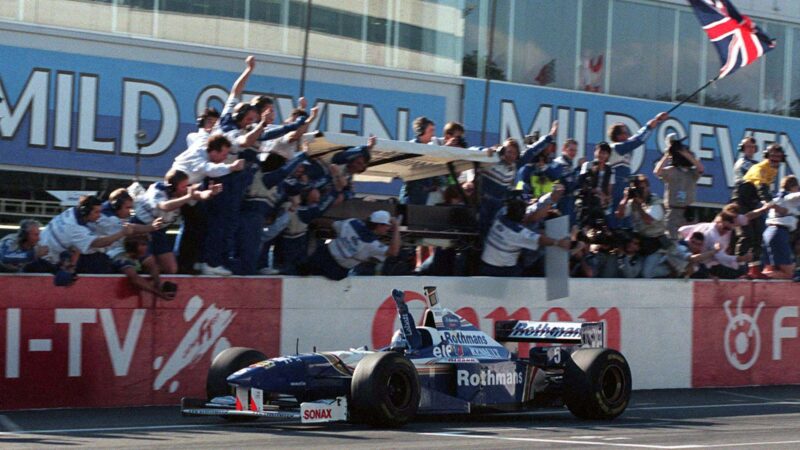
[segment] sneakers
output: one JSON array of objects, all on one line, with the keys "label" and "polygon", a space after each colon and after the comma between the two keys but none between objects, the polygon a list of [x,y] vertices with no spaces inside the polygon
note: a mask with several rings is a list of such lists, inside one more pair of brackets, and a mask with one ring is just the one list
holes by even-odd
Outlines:
[{"label": "sneakers", "polygon": [[214,276],[231,276],[232,272],[222,266],[211,266],[203,262],[200,267],[200,271],[203,275]]},{"label": "sneakers", "polygon": [[280,273],[280,271],[279,270],[268,267],[264,267],[258,271],[259,274],[264,275],[276,275]]}]

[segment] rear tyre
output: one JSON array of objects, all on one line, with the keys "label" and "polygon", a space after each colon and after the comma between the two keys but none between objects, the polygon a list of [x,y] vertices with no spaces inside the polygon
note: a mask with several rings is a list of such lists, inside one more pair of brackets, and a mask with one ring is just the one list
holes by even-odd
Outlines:
[{"label": "rear tyre", "polygon": [[420,388],[416,370],[410,361],[398,353],[392,352],[381,352],[368,355],[360,361],[354,372],[351,385],[351,417],[353,421],[381,427],[398,427],[404,425],[416,415],[420,398]]},{"label": "rear tyre", "polygon": [[214,359],[208,372],[206,391],[208,400],[221,396],[233,395],[233,389],[227,382],[227,377],[241,369],[249,366],[257,362],[263,361],[267,359],[265,355],[259,351],[254,349],[242,347],[231,347],[218,354]]},{"label": "rear tyre", "polygon": [[616,350],[610,349],[594,348],[590,349],[580,349],[573,353],[565,371],[565,385],[564,400],[569,410],[577,417],[584,419],[593,419],[610,420],[620,415],[626,408],[629,402],[632,388],[632,382],[630,368],[624,356]]}]

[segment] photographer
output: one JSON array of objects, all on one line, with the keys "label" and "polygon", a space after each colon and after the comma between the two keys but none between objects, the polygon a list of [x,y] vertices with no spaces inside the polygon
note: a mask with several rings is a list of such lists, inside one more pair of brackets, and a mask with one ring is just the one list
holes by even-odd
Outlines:
[{"label": "photographer", "polygon": [[615,213],[616,219],[631,218],[633,223],[633,229],[640,240],[640,249],[639,254],[644,257],[642,272],[643,278],[649,278],[654,268],[661,259],[661,255],[656,252],[660,250],[669,248],[672,244],[665,235],[664,209],[661,198],[650,192],[649,182],[643,174],[632,176]]},{"label": "photographer", "polygon": [[593,161],[582,163],[577,184],[579,189],[577,194],[576,207],[578,218],[578,222],[581,227],[595,227],[604,223],[611,196],[611,192],[613,181],[613,169],[607,164],[611,151],[610,145],[604,141],[595,146]]},{"label": "photographer", "polygon": [[653,173],[664,182],[665,189],[664,198],[666,228],[671,239],[678,239],[677,229],[687,223],[686,216],[687,210],[695,200],[696,185],[704,170],[703,164],[681,143],[685,138],[679,139],[675,133],[671,133],[665,138],[669,149],[658,162]]}]

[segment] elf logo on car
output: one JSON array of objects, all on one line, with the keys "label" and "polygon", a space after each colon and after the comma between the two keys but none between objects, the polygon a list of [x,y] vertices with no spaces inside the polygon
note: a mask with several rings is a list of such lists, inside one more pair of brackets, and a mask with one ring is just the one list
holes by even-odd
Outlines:
[{"label": "elf logo on car", "polygon": [[315,409],[305,410],[303,414],[303,420],[332,419],[332,409],[328,408],[326,409]]},{"label": "elf logo on car", "polygon": [[480,373],[471,373],[466,370],[457,370],[457,386],[506,386],[519,384],[523,384],[523,374],[516,372],[498,372],[488,369],[481,369]]}]

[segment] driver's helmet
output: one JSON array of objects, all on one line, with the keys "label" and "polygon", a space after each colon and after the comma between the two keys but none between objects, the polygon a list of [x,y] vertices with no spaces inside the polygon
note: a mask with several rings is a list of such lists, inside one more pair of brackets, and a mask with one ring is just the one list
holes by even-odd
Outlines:
[{"label": "driver's helmet", "polygon": [[393,335],[390,344],[390,349],[395,350],[404,350],[408,348],[408,344],[401,330],[396,330]]}]

